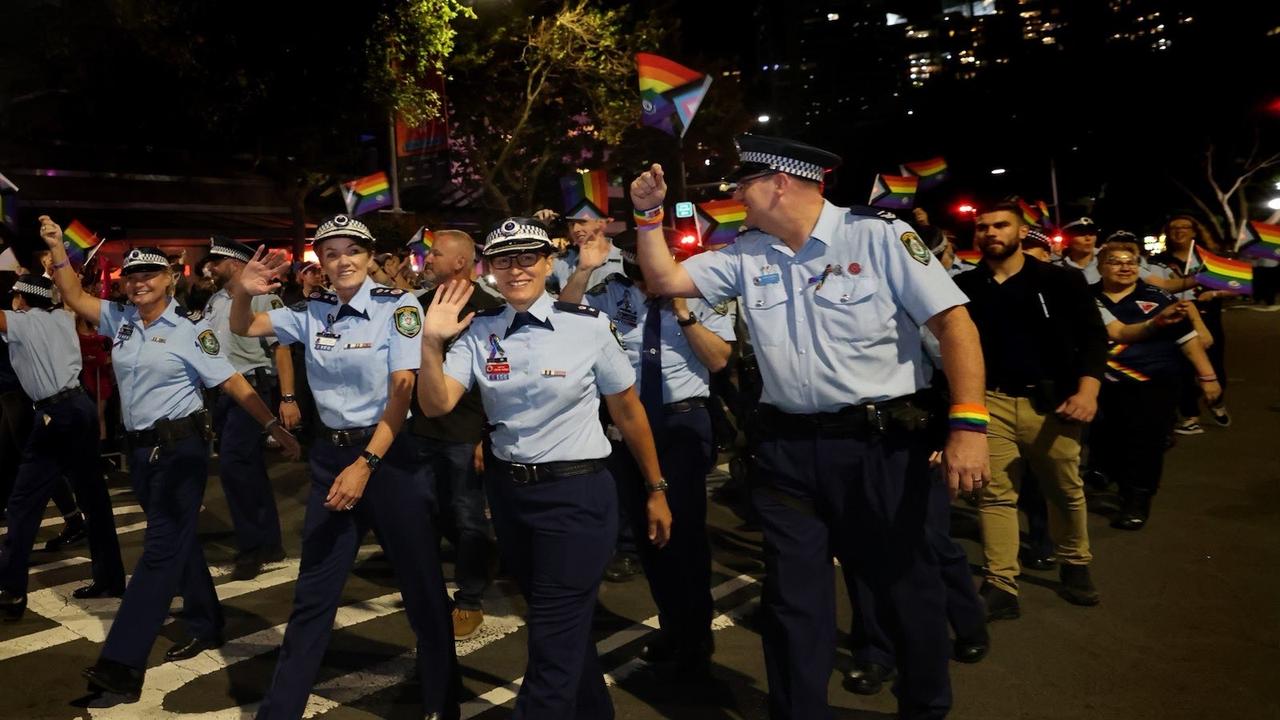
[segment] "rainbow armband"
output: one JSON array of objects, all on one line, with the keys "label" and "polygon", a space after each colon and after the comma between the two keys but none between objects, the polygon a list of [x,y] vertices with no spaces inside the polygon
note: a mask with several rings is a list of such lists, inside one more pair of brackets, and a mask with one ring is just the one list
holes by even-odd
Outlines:
[{"label": "rainbow armband", "polygon": [[664,207],[660,205],[654,208],[644,211],[635,210],[633,215],[636,225],[637,231],[641,231],[653,229],[660,227],[664,218]]},{"label": "rainbow armband", "polygon": [[989,413],[983,405],[975,404],[955,404],[950,407],[949,416],[949,425],[951,430],[958,430],[983,433],[987,433],[990,417]]}]

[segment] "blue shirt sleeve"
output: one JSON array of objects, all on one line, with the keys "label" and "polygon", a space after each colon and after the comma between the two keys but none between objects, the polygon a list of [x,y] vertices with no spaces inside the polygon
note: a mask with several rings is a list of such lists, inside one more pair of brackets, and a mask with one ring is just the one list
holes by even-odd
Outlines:
[{"label": "blue shirt sleeve", "polygon": [[393,313],[390,340],[389,371],[394,372],[402,370],[417,370],[421,363],[421,340],[420,336],[422,324],[421,304],[410,292],[401,295]]},{"label": "blue shirt sleeve", "polygon": [[[237,373],[217,343],[214,332],[206,321],[200,320],[195,326],[191,348],[183,354],[185,360],[199,376],[203,385],[207,388],[215,388]],[[217,352],[209,353],[207,339],[211,335],[214,339],[213,345]]]},{"label": "blue shirt sleeve", "polygon": [[123,304],[104,300],[99,302],[100,308],[98,326],[98,333],[109,338],[116,334],[124,318],[125,307]]},{"label": "blue shirt sleeve", "polygon": [[[279,297],[273,294],[265,294],[267,295],[256,296],[251,299],[251,311],[256,314],[260,312],[267,313],[276,309],[286,309]],[[280,341],[273,335],[258,338],[264,348],[269,349]]]},{"label": "blue shirt sleeve", "polygon": [[741,247],[740,243],[735,244],[721,250],[701,253],[683,262],[683,266],[704,299],[713,304],[741,296],[744,283],[742,276]]},{"label": "blue shirt sleeve", "polygon": [[289,344],[305,342],[305,320],[304,315],[307,310],[297,311],[287,307],[269,310],[268,315],[273,325],[275,337],[282,343]]},{"label": "blue shirt sleeve", "polygon": [[0,334],[0,338],[10,343],[20,343],[24,341],[27,324],[27,319],[24,313],[13,311],[4,310],[0,311],[5,317],[7,329],[4,333]]},{"label": "blue shirt sleeve", "polygon": [[[937,314],[952,307],[967,304],[968,297],[958,288],[937,259],[925,248],[927,262],[923,263],[915,259],[907,244],[908,233],[914,235],[914,231],[903,221],[895,221],[890,224],[878,223],[882,237],[883,256],[880,263],[885,280],[899,306],[903,308],[917,325],[922,325]],[[923,249],[923,242],[916,237],[913,244]]]},{"label": "blue shirt sleeve", "polygon": [[474,370],[475,344],[478,339],[478,334],[469,328],[450,347],[444,359],[444,374],[460,383],[465,390],[470,390],[473,384]]},{"label": "blue shirt sleeve", "polygon": [[736,314],[736,302],[727,301],[728,306],[724,314],[719,313],[709,304],[696,301],[690,301],[702,307],[692,306],[691,309],[706,328],[725,341],[732,342],[736,340],[735,326]]},{"label": "blue shirt sleeve", "polygon": [[602,395],[612,395],[622,392],[636,383],[636,372],[627,358],[620,339],[615,332],[607,318],[602,316],[598,318],[601,337],[601,344],[593,367],[597,387]]}]

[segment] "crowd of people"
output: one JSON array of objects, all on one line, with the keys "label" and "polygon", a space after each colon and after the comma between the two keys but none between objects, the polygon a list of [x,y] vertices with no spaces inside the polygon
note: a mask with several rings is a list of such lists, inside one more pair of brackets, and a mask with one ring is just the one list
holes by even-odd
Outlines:
[{"label": "crowd of people", "polygon": [[[829,152],[789,140],[747,135],[729,187],[748,215],[735,242],[674,258],[663,231],[667,184],[657,164],[630,183],[635,232],[610,239],[604,207],[573,207],[502,219],[479,241],[461,230],[437,230],[431,243],[384,252],[362,221],[342,214],[319,224],[312,241],[316,262],[292,264],[286,254],[216,235],[192,275],[157,247],[128,249],[114,298],[73,272],[56,221],[40,217],[40,268],[16,279],[11,311],[0,312],[0,436],[7,532],[0,561],[0,615],[23,616],[32,545],[50,498],[67,520],[51,549],[89,538],[93,579],[75,597],[123,597],[98,661],[83,672],[94,690],[138,699],[152,648],[173,596],[181,593],[187,637],[166,651],[167,662],[193,657],[224,643],[222,611],[196,531],[213,446],[237,546],[232,577],[249,580],[286,553],[265,454],[270,446],[295,460],[305,451],[310,477],[293,609],[259,718],[300,718],[324,657],[344,584],[368,529],[388,552],[415,636],[425,716],[456,718],[461,688],[454,642],[480,631],[495,555],[527,600],[528,664],[514,709],[517,718],[611,718],[613,710],[590,631],[600,582],[644,574],[661,622],[639,656],[669,681],[706,679],[714,652],[707,475],[727,450],[765,544],[761,626],[772,718],[829,718],[827,690],[836,655],[835,573],[838,566],[854,608],[848,690],[871,695],[893,680],[903,718],[944,718],[953,704],[948,662],[980,662],[989,651],[988,621],[1020,618],[1019,574],[1058,568],[1062,599],[1085,608],[1102,600],[1090,574],[1087,491],[1119,490],[1113,526],[1138,531],[1149,523],[1171,437],[1199,433],[1201,413],[1226,428],[1223,293],[1199,288],[1192,245],[1220,249],[1203,224],[1181,213],[1165,223],[1166,250],[1152,256],[1134,234],[1073,218],[1061,256],[1013,202],[988,202],[975,214],[972,262],[958,260],[955,237],[918,210],[908,221],[872,207],[839,207],[824,199],[824,178],[841,160]],[[127,586],[97,444],[121,449],[147,522],[143,550]],[[978,582],[948,526],[956,499],[977,506],[984,563]],[[455,547],[456,595],[445,593],[439,538]],[[93,442],[85,452],[65,453],[68,436]],[[1021,543],[1020,509],[1031,541]]]}]

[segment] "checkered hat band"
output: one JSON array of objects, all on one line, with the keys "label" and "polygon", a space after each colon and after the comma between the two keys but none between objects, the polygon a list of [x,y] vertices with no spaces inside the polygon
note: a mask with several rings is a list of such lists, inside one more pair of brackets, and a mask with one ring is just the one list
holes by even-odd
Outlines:
[{"label": "checkered hat band", "polygon": [[246,262],[251,261],[251,256],[238,250],[222,246],[215,245],[211,247],[209,255],[218,255],[240,260]]},{"label": "checkered hat band", "polygon": [[550,242],[549,236],[541,227],[508,221],[488,234],[486,238],[486,245],[494,242],[527,239]]},{"label": "checkered hat band", "polygon": [[19,281],[13,286],[13,290],[16,292],[40,296],[52,300],[53,297],[51,289]]},{"label": "checkered hat band", "polygon": [[824,179],[825,171],[819,164],[810,163],[787,157],[767,153],[752,151],[745,151],[740,154],[740,162],[745,163],[753,163],[765,165],[771,169],[806,179],[820,182]]},{"label": "checkered hat band", "polygon": [[343,215],[339,215],[319,226],[313,239],[313,243],[332,237],[347,237],[370,243],[374,243],[374,238],[365,224],[358,220]]},{"label": "checkered hat band", "polygon": [[143,252],[135,250],[126,255],[124,269],[140,265],[158,265],[167,267],[169,264],[168,259],[164,256],[159,254],[147,252]]}]

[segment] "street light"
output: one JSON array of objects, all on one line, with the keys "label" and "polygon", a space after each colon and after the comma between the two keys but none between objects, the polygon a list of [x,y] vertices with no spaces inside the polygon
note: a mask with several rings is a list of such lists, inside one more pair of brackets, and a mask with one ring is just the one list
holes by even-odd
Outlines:
[{"label": "street light", "polygon": [[993,168],[990,172],[990,174],[995,175],[1001,175],[1006,173],[1006,168]]},{"label": "street light", "polygon": [[758,123],[763,124],[768,124],[771,119],[770,115],[766,114],[760,114],[756,119]]},{"label": "street light", "polygon": [[1267,207],[1272,210],[1280,210],[1280,197],[1271,199],[1267,204]]}]

